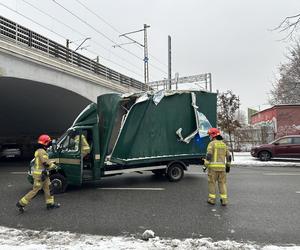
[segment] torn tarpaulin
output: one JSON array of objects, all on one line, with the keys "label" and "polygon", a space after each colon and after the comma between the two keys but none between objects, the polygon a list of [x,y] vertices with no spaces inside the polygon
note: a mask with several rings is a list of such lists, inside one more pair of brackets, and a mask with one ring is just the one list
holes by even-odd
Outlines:
[{"label": "torn tarpaulin", "polygon": [[154,93],[153,98],[153,102],[156,104],[154,105],[158,105],[158,104],[163,98],[165,94],[165,91],[163,90],[159,90],[161,91],[156,91],[158,92]]},{"label": "torn tarpaulin", "polygon": [[208,135],[207,134],[208,129],[212,127],[210,123],[204,114],[198,111],[198,107],[196,104],[196,97],[195,93],[191,92],[192,102],[192,104],[191,104],[194,109],[196,123],[197,129],[194,131],[189,135],[187,137],[183,138],[182,133],[182,128],[179,128],[176,132],[180,139],[180,141],[182,141],[188,144],[191,140],[191,139],[195,137],[196,134],[199,134],[200,138]]}]

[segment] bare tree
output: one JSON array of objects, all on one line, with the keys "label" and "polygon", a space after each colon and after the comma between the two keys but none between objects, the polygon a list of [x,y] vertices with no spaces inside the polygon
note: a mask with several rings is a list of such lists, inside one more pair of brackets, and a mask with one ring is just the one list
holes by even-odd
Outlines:
[{"label": "bare tree", "polygon": [[287,56],[288,62],[280,66],[279,71],[279,77],[273,85],[273,89],[271,91],[269,102],[271,105],[282,104],[289,104],[300,103],[300,46],[299,42],[296,42],[295,45],[292,45],[289,51],[289,55]]},{"label": "bare tree", "polygon": [[245,111],[243,110],[238,109],[235,115],[235,119],[238,120],[242,128],[243,127],[247,125],[247,119]]},{"label": "bare tree", "polygon": [[272,30],[277,30],[280,32],[288,32],[288,34],[282,40],[292,39],[295,32],[296,31],[299,29],[300,19],[300,14],[296,14],[298,15],[289,16],[284,19],[280,24],[279,26]]},{"label": "bare tree", "polygon": [[240,104],[240,102],[239,97],[234,94],[231,90],[227,90],[229,91],[223,93],[219,93],[218,98],[218,125],[224,132],[228,133],[229,136],[230,146],[233,154],[232,135],[236,128],[241,127],[239,120],[236,119],[236,113],[239,108]]}]

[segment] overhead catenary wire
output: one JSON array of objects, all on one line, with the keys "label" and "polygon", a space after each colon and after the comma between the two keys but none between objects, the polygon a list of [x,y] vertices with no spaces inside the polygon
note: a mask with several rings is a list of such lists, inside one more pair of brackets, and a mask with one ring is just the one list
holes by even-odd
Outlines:
[{"label": "overhead catenary wire", "polygon": [[[91,13],[106,24],[117,33],[118,33],[119,36],[122,32],[120,31],[98,14],[89,8],[84,4],[80,1],[78,0],[74,0],[80,5]],[[149,53],[150,56],[158,62],[164,66],[167,67],[167,65],[166,64],[161,62],[161,61],[151,54]],[[151,66],[159,70],[164,73],[168,73],[155,66],[151,63],[150,62],[148,63],[152,65]],[[142,49],[139,45],[138,47]],[[116,44],[115,46],[117,46]]]},{"label": "overhead catenary wire", "polygon": [[[32,22],[46,30],[51,32],[61,38],[65,40],[67,39],[66,37],[40,23],[31,18],[26,16],[18,11],[13,9],[6,5],[0,2],[0,5],[19,15],[28,20]],[[122,65],[104,57],[100,57],[103,58],[105,60],[110,62],[124,69],[125,69],[130,72],[133,73],[138,76],[143,77],[142,75]],[[88,52],[95,54],[93,55],[97,55],[97,53],[93,51],[87,49]],[[77,45],[79,44],[74,43]]]},{"label": "overhead catenary wire", "polygon": [[[61,4],[56,1],[57,0],[51,0],[55,3],[69,13],[88,26],[102,36],[108,40],[115,45],[117,45],[117,43],[102,32],[100,31],[90,24],[77,15],[71,11],[69,10]],[[126,52],[140,60],[144,60],[143,59],[132,52],[126,49],[121,47],[122,50],[126,51]]]},{"label": "overhead catenary wire", "polygon": [[[86,37],[86,35],[80,32],[69,25],[64,23],[65,22],[60,21],[59,19],[52,16],[34,5],[25,0],[21,0],[24,2],[41,13],[56,21],[57,22],[73,31],[74,32],[78,34],[84,38]],[[112,52],[104,46],[99,43],[95,41],[91,40],[92,42],[101,48],[107,51],[111,54],[125,62],[130,65],[136,68],[136,69],[140,69],[138,66],[132,63],[120,56],[115,53]],[[100,57],[104,58],[103,56]],[[95,53],[96,55],[98,54],[96,53]],[[74,41],[73,42],[75,45]]]},{"label": "overhead catenary wire", "polygon": [[66,40],[66,36],[65,38],[64,36],[49,28],[48,28],[45,26],[36,21],[31,18],[26,16],[18,11],[13,9],[6,5],[0,2],[0,5],[21,16],[28,20],[45,29],[49,31],[63,39]]}]

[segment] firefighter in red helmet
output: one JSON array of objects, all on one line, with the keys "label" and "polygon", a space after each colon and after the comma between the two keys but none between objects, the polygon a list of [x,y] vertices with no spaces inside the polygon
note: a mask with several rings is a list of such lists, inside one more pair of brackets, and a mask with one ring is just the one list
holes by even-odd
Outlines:
[{"label": "firefighter in red helmet", "polygon": [[54,202],[54,197],[50,193],[50,185],[51,183],[48,175],[48,171],[57,167],[53,161],[49,160],[48,154],[46,150],[51,144],[51,139],[49,135],[44,134],[39,136],[38,141],[38,147],[34,154],[34,164],[31,170],[32,176],[34,181],[33,185],[33,189],[20,199],[16,205],[20,212],[24,212],[24,207],[35,197],[39,190],[43,189],[46,206],[47,209],[59,208],[61,205]]},{"label": "firefighter in red helmet", "polygon": [[208,144],[206,157],[204,165],[205,165],[205,168],[208,168],[208,198],[207,202],[210,204],[215,205],[216,199],[216,184],[218,183],[221,205],[226,206],[228,202],[227,192],[227,188],[226,173],[230,172],[231,156],[227,146],[223,141],[220,130],[216,128],[210,128],[208,131],[208,135],[210,136],[211,142]]}]

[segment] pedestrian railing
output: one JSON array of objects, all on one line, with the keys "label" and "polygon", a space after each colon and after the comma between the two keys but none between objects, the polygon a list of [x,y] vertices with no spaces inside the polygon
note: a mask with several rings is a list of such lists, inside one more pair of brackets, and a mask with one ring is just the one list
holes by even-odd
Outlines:
[{"label": "pedestrian railing", "polygon": [[147,85],[141,82],[129,77],[119,73],[74,51],[41,35],[14,22],[4,17],[0,16],[0,39],[6,39],[12,41],[17,44],[27,46],[31,48],[47,54],[48,56],[57,58],[96,74],[100,75],[105,78],[116,82],[122,85],[126,85],[142,90],[146,90],[148,89]]}]

